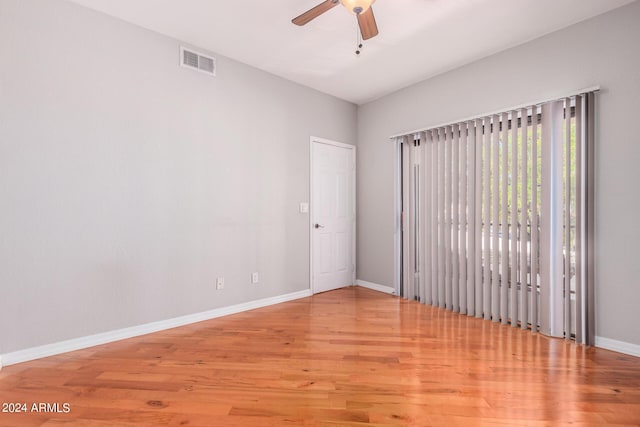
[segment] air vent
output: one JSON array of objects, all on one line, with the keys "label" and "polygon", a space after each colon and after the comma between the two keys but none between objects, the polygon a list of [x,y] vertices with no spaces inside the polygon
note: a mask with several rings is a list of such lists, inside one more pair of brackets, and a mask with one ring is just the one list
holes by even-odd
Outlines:
[{"label": "air vent", "polygon": [[216,59],[213,57],[199,53],[181,46],[180,49],[180,64],[184,67],[203,72],[207,74],[215,76],[216,74]]}]

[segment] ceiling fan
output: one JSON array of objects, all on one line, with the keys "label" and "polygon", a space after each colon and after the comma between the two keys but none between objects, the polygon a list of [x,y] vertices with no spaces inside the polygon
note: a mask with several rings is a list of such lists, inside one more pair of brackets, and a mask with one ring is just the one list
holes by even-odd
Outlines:
[{"label": "ceiling fan", "polygon": [[356,16],[363,40],[367,40],[378,35],[378,30],[377,26],[371,5],[376,0],[326,0],[314,7],[298,16],[291,21],[298,26],[302,26],[331,9],[340,3],[348,10]]}]

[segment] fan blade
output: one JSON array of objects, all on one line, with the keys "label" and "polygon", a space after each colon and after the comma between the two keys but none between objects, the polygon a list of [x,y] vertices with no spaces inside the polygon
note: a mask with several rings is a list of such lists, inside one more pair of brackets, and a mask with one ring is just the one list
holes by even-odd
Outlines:
[{"label": "fan blade", "polygon": [[378,35],[378,28],[375,19],[373,11],[370,6],[366,11],[362,13],[357,15],[358,22],[363,40],[369,39]]},{"label": "fan blade", "polygon": [[326,0],[313,8],[305,12],[292,20],[292,24],[293,23],[297,25],[302,26],[306,24],[320,15],[324,13],[337,5],[340,2],[333,0]]}]

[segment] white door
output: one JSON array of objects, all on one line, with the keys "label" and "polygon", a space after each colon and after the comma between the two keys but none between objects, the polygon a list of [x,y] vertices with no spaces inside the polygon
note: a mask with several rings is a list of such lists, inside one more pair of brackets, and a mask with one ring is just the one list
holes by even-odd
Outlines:
[{"label": "white door", "polygon": [[316,293],[331,290],[354,284],[355,276],[355,146],[315,138],[311,138],[311,190],[312,194],[311,219],[312,263],[311,261],[312,291]]}]

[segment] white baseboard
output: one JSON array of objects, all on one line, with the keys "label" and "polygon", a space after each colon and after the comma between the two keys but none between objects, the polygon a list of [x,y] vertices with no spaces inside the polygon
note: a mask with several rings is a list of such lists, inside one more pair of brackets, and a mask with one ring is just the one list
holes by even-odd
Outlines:
[{"label": "white baseboard", "polygon": [[640,345],[630,343],[611,339],[602,337],[595,336],[595,346],[605,349],[638,357],[640,357]]},{"label": "white baseboard", "polygon": [[6,366],[63,353],[87,348],[116,341],[186,325],[215,318],[238,313],[302,298],[313,295],[310,290],[305,290],[287,294],[263,299],[188,315],[131,327],[88,336],[45,345],[26,349],[0,355],[0,366]]},{"label": "white baseboard", "polygon": [[357,281],[356,279],[356,285],[377,291],[389,294],[394,294],[395,296],[395,289],[391,287],[386,286],[358,279]]}]

